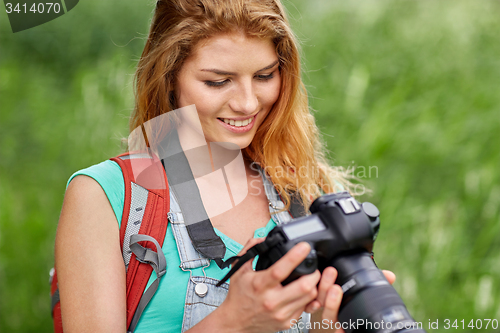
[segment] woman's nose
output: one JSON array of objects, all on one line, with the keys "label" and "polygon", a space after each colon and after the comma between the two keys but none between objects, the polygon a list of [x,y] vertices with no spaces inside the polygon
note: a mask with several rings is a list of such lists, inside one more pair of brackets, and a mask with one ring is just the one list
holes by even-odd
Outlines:
[{"label": "woman's nose", "polygon": [[253,114],[257,110],[259,103],[257,95],[254,88],[251,83],[244,82],[239,85],[237,90],[233,96],[232,96],[230,105],[233,111],[248,114]]}]

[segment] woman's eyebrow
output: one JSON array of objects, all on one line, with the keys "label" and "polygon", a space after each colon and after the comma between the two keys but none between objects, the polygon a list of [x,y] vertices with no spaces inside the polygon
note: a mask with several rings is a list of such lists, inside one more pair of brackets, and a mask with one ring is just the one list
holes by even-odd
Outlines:
[{"label": "woman's eyebrow", "polygon": [[276,61],[269,65],[257,71],[256,73],[270,69],[276,66],[279,62],[279,60],[276,60]]},{"label": "woman's eyebrow", "polygon": [[[231,75],[236,76],[237,74],[238,73],[230,72],[218,69],[201,69],[201,71],[210,72],[212,72],[218,75],[225,75],[229,76]],[[276,60],[276,61],[269,65],[261,69],[256,72],[257,73],[270,69],[276,66],[279,62],[279,60]]]}]

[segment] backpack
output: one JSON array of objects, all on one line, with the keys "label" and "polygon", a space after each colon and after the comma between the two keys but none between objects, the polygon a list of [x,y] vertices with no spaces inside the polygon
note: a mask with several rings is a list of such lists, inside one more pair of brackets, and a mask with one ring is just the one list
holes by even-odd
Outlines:
[{"label": "backpack", "polygon": [[[159,160],[147,153],[125,153],[111,159],[119,165],[123,174],[125,186],[125,199],[120,231],[120,244],[124,261],[126,266],[127,332],[133,332],[143,311],[156,291],[161,277],[166,273],[166,262],[162,251],[162,247],[168,223],[169,202],[169,189],[166,174]],[[57,275],[56,268],[52,268],[50,273],[51,295],[51,307],[55,333],[63,333]],[[144,291],[154,268],[157,278],[145,293]]]},{"label": "backpack", "polygon": [[[120,244],[126,269],[127,333],[133,333],[143,311],[158,288],[159,280],[166,272],[166,261],[162,251],[162,247],[166,233],[170,208],[170,196],[166,170],[162,161],[148,151],[144,152],[125,153],[110,159],[119,165],[123,174],[125,186],[125,194],[124,207],[120,229]],[[55,268],[50,270],[51,300],[51,309],[55,333],[63,333],[57,275]],[[292,198],[289,211],[292,217],[305,216],[305,210],[296,196]],[[153,269],[155,270],[157,278],[145,292],[146,287]],[[224,262],[216,258],[216,262],[221,268],[228,267],[231,261]],[[210,228],[198,229],[204,235],[210,231],[215,234],[208,220]],[[194,236],[190,233],[193,243],[200,238],[200,234]],[[213,250],[218,248],[217,241],[211,245]]]}]

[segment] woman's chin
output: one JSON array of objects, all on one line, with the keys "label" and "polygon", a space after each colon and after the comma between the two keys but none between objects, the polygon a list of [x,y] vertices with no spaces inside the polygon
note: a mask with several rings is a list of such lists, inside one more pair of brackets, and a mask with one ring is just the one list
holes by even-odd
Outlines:
[{"label": "woman's chin", "polygon": [[247,148],[251,143],[253,139],[254,135],[246,135],[238,137],[232,136],[233,135],[228,136],[224,135],[225,136],[218,136],[206,137],[206,142],[214,142],[224,148],[233,150],[235,149],[239,149],[241,150]]},{"label": "woman's chin", "polygon": [[224,149],[231,150],[241,150],[247,147],[248,147],[249,143],[245,146],[241,146],[238,144],[237,143],[224,141],[225,142],[210,142],[211,145],[215,145],[219,146]]}]

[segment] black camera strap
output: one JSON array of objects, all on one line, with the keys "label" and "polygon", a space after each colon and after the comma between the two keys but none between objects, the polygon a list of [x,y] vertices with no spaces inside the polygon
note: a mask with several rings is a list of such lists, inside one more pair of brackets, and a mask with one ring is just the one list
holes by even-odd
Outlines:
[{"label": "black camera strap", "polygon": [[268,237],[264,242],[257,244],[248,250],[244,255],[240,256],[234,256],[226,260],[221,268],[225,268],[227,267],[237,260],[237,262],[231,269],[224,277],[223,279],[218,282],[216,286],[219,287],[225,282],[240,268],[247,262],[252,259],[259,255],[265,254],[271,248],[284,241],[283,235],[277,233]]},{"label": "black camera strap", "polygon": [[[282,236],[274,240],[266,239],[266,241],[255,246],[251,249],[243,256],[235,256],[225,261],[223,260],[226,250],[225,244],[222,240],[215,232],[211,222],[204,208],[198,188],[185,153],[181,147],[179,137],[176,129],[174,127],[163,139],[159,147],[159,154],[168,179],[170,188],[178,199],[179,204],[184,217],[185,225],[194,247],[198,252],[207,257],[214,260],[218,266],[222,269],[226,268],[237,259],[240,259],[224,279],[218,286],[225,282],[229,277],[247,261],[258,255],[265,253],[271,247],[275,245],[282,240]],[[294,217],[305,216],[305,210],[300,201],[300,197],[296,193],[291,196],[290,214]]]},{"label": "black camera strap", "polygon": [[207,257],[214,260],[221,267],[226,250],[225,244],[220,237],[216,234],[204,207],[199,190],[196,183],[188,161],[180,143],[177,131],[173,128],[164,139],[160,146],[160,157],[167,176],[170,188],[174,193],[178,200],[179,205],[183,214],[185,225],[194,247],[198,252]]}]

